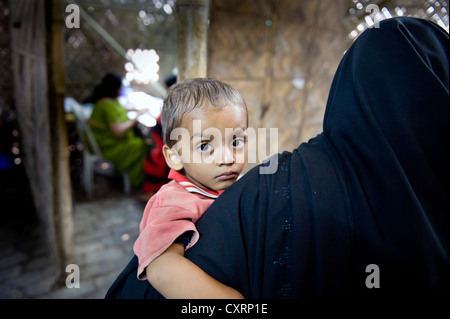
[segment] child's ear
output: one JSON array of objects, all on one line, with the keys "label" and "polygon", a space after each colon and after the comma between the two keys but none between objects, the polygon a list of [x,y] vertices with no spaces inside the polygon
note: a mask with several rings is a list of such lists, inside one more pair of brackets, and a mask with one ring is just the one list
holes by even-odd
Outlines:
[{"label": "child's ear", "polygon": [[165,158],[167,165],[171,168],[178,171],[182,169],[183,169],[183,164],[179,155],[177,151],[171,148],[166,145],[164,145],[162,151],[163,149],[163,154]]}]

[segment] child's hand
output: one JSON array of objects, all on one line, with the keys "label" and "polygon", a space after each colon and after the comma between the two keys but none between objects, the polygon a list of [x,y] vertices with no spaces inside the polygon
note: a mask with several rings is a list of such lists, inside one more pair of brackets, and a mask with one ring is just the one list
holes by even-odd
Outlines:
[{"label": "child's hand", "polygon": [[152,286],[160,292],[165,298],[184,299],[243,299],[244,297],[236,290],[223,284],[211,277],[191,261],[184,257],[185,246],[180,243],[174,243],[162,254],[150,263],[146,268],[147,277]]}]

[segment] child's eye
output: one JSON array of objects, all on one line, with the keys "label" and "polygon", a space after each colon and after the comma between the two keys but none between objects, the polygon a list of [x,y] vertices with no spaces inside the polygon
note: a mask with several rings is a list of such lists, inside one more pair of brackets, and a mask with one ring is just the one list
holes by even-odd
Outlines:
[{"label": "child's eye", "polygon": [[233,139],[232,145],[233,147],[238,148],[243,147],[245,143],[246,139],[244,138],[238,138],[234,140]]},{"label": "child's eye", "polygon": [[211,151],[212,147],[210,144],[205,142],[206,143],[201,143],[199,146],[200,151],[203,152],[207,152]]}]

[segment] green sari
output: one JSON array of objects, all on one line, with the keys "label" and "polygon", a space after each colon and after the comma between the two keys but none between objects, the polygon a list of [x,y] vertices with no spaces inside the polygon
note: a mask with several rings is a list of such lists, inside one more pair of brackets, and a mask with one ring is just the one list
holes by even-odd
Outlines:
[{"label": "green sari", "polygon": [[120,138],[114,136],[109,127],[109,124],[124,122],[128,120],[126,109],[116,100],[110,100],[98,101],[94,106],[89,123],[93,134],[105,159],[111,161],[119,171],[127,171],[132,188],[137,188],[144,182],[144,161],[150,150],[150,148],[141,137],[136,136],[133,129],[129,130],[124,137]]}]

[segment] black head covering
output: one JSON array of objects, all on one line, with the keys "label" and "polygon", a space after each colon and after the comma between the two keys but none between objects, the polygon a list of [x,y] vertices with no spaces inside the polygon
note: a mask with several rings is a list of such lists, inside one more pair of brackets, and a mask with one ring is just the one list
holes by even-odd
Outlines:
[{"label": "black head covering", "polygon": [[378,263],[383,284],[380,294],[385,290],[400,291],[416,294],[448,292],[449,256],[449,172],[447,168],[449,161],[449,85],[448,34],[429,21],[409,18],[401,18],[387,21],[378,28],[364,33],[348,51],[337,72],[330,94],[324,121],[324,135],[336,151],[345,179],[346,190],[351,203],[350,212],[354,265],[359,270],[369,263]]},{"label": "black head covering", "polygon": [[[381,22],[379,28],[368,29],[355,42],[343,57],[333,81],[326,109],[323,133],[293,151],[277,155],[279,169],[273,174],[260,174],[259,166],[253,169],[220,196],[196,224],[202,239],[185,254],[214,278],[237,289],[247,298],[303,298],[392,297],[396,298],[424,296],[440,297],[449,296],[449,175],[445,165],[449,162],[449,95],[448,34],[431,22],[412,18],[396,18]],[[122,292],[137,286],[134,272],[119,285]],[[157,292],[140,283],[143,297],[158,297]],[[110,297],[117,296],[112,288]],[[375,282],[380,288],[371,287]]]}]

